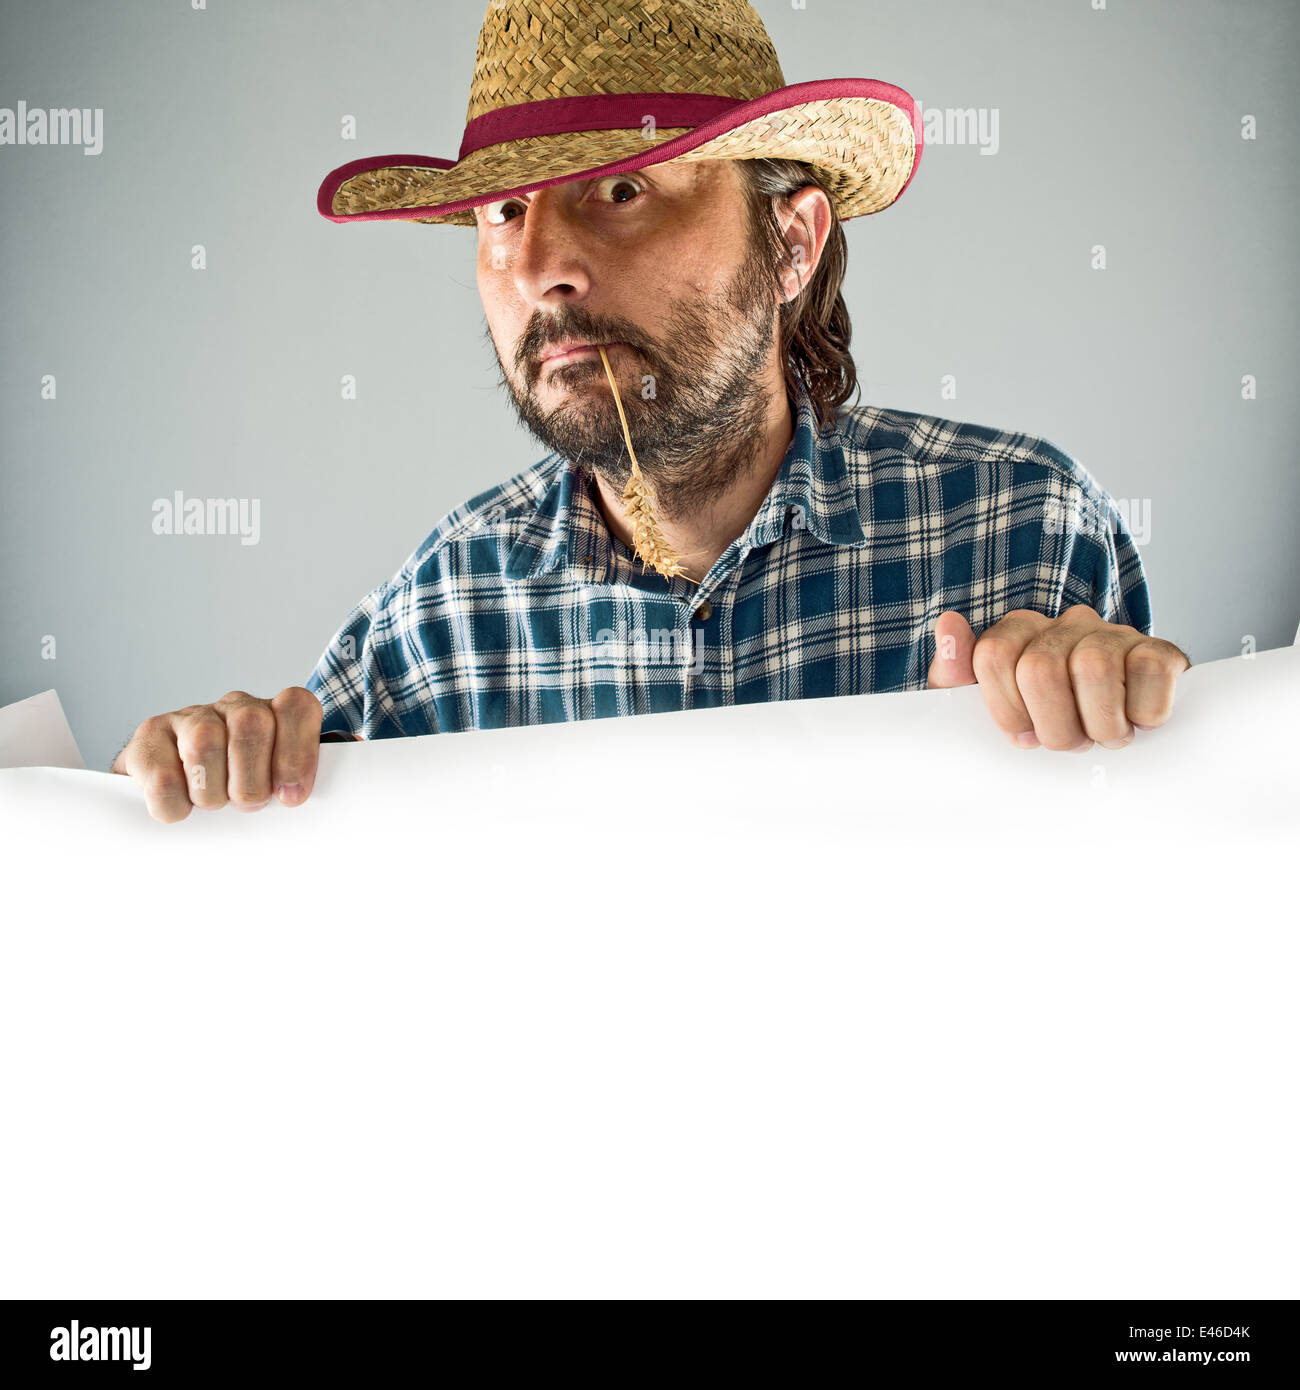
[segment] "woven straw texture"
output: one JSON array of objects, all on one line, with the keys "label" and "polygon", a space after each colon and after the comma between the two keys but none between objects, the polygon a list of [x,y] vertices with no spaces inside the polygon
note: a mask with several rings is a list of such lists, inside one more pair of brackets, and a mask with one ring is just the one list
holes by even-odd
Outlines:
[{"label": "woven straw texture", "polygon": [[[638,5],[602,0],[500,0],[489,5],[480,34],[466,121],[503,107],[560,97],[645,92],[715,95],[750,101],[786,85],[776,54],[756,12],[743,0],[642,0]],[[906,113],[884,100],[845,96],[768,113],[676,157],[680,161],[716,158],[792,158],[814,164],[825,177],[842,219],[878,211],[892,203],[910,177],[915,157],[914,133]],[[334,215],[426,207],[495,194],[542,180],[577,177],[603,165],[644,154],[647,148],[686,133],[689,128],[660,128],[650,137],[637,128],[530,137],[474,150],[448,171],[395,165],[354,175],[334,192]],[[473,208],[409,221],[475,225]]]},{"label": "woven straw texture", "polygon": [[612,0],[508,0],[498,6],[489,4],[480,36],[467,113],[467,122],[489,111],[527,101],[597,93],[669,92],[724,95],[749,100],[786,85],[774,49],[752,5],[735,0],[643,0],[638,4],[617,3]]}]

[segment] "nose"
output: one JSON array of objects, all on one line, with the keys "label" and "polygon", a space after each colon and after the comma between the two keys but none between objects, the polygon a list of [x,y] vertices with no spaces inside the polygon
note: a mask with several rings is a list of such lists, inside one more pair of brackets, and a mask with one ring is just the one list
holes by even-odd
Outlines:
[{"label": "nose", "polygon": [[585,301],[592,288],[587,255],[576,219],[566,208],[562,198],[558,187],[535,191],[524,215],[524,225],[517,240],[511,269],[518,292],[530,307]]}]

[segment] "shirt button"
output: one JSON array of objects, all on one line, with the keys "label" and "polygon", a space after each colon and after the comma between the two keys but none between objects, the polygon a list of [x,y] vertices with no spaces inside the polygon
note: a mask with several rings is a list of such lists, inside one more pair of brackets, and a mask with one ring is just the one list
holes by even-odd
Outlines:
[{"label": "shirt button", "polygon": [[696,610],[694,614],[695,618],[701,621],[707,621],[711,615],[712,611],[712,606],[710,601],[706,599]]}]

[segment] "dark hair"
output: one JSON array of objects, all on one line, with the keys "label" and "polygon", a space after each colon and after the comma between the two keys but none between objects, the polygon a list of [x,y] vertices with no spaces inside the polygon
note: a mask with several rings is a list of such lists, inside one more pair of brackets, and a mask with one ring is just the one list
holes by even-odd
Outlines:
[{"label": "dark hair", "polygon": [[811,184],[825,190],[832,207],[832,224],[815,271],[796,296],[779,304],[780,347],[787,394],[794,400],[796,374],[811,395],[823,427],[833,420],[836,408],[858,389],[856,369],[849,351],[852,324],[840,290],[847,269],[847,246],[842,224],[834,213],[835,201],[822,175],[809,163],[788,159],[737,159],[747,196],[751,231],[776,280],[781,265],[792,264],[791,248],[782,232],[776,209],[795,191]]}]

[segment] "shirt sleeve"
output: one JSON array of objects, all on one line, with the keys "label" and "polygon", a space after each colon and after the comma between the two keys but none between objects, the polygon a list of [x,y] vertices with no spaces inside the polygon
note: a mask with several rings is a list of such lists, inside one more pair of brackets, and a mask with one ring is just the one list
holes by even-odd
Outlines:
[{"label": "shirt sleeve", "polygon": [[1137,546],[1122,513],[1106,492],[1088,490],[1077,493],[1072,505],[1058,512],[1064,574],[1060,610],[1081,603],[1093,608],[1105,622],[1132,626],[1145,635],[1153,633],[1149,589]]},{"label": "shirt sleeve", "polygon": [[369,740],[404,736],[381,659],[377,630],[382,617],[383,601],[389,585],[387,580],[359,601],[329,644],[304,686],[318,697],[323,707],[322,733],[346,733]]}]

